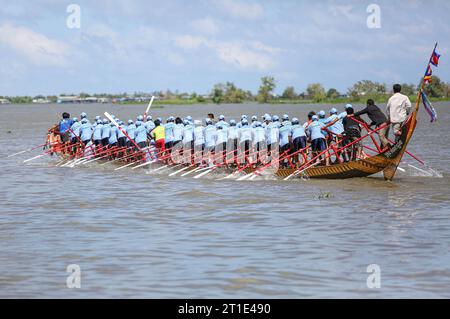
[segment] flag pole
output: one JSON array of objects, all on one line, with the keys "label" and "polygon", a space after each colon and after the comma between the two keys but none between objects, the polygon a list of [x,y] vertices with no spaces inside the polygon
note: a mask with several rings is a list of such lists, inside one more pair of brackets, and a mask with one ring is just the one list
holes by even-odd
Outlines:
[{"label": "flag pole", "polygon": [[415,110],[417,113],[419,109],[422,96],[422,93],[425,87],[425,81],[424,79],[430,66],[434,52],[436,51],[438,44],[438,42],[436,42],[434,48],[432,52],[429,60],[427,66],[425,73],[421,80],[420,87],[420,91],[419,89],[416,105]]}]

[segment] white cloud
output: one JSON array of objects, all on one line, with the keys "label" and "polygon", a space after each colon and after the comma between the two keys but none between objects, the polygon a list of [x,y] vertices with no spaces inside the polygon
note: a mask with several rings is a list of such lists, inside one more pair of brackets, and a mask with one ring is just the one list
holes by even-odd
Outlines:
[{"label": "white cloud", "polygon": [[202,33],[210,35],[216,34],[217,33],[219,29],[216,23],[212,18],[208,17],[207,18],[195,20],[191,24],[196,31]]},{"label": "white cloud", "polygon": [[264,71],[272,68],[275,64],[272,58],[272,56],[263,52],[259,52],[248,47],[241,43],[233,42],[214,42],[207,45],[214,49],[219,59],[223,61],[228,64],[232,65],[236,67],[248,69],[256,69],[262,71]]},{"label": "white cloud", "polygon": [[242,19],[250,20],[254,20],[262,18],[264,14],[264,9],[260,4],[240,1],[234,0],[216,0],[216,3],[220,9],[225,11],[229,15],[235,18]]},{"label": "white cloud", "polygon": [[0,26],[0,43],[1,43],[13,49],[32,63],[36,65],[47,65],[62,66],[66,65],[68,53],[69,51],[67,45],[59,41],[53,40],[44,35],[24,27],[17,27],[7,24]]},{"label": "white cloud", "polygon": [[106,57],[110,59],[128,59],[129,57],[126,40],[125,42],[121,37],[120,34],[112,29],[107,25],[98,23],[90,26],[83,34],[84,40],[88,41],[89,45],[101,52]]},{"label": "white cloud", "polygon": [[196,49],[203,45],[207,43],[207,41],[204,37],[200,37],[189,35],[183,35],[185,36],[180,36],[175,38],[175,45],[181,48],[186,49]]},{"label": "white cloud", "polygon": [[254,48],[254,49],[271,54],[276,54],[282,51],[280,48],[273,47],[266,45],[263,43],[259,41],[254,41],[249,44]]}]

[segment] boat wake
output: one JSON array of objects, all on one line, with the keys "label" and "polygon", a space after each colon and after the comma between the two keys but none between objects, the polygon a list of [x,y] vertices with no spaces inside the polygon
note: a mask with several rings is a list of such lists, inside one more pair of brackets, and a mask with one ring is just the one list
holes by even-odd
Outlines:
[{"label": "boat wake", "polygon": [[443,174],[441,173],[437,170],[431,167],[427,166],[416,166],[411,164],[403,163],[402,169],[403,169],[402,173],[405,175],[412,177],[417,177],[438,178],[443,178]]}]

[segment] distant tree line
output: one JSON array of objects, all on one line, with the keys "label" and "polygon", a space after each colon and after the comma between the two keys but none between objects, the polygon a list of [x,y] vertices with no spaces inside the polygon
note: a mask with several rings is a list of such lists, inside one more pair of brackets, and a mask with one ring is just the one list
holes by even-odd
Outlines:
[{"label": "distant tree line", "polygon": [[[111,100],[130,99],[141,99],[141,101],[147,100],[153,95],[163,102],[177,102],[182,103],[188,101],[191,103],[240,103],[247,102],[270,103],[292,103],[313,102],[317,103],[324,102],[340,102],[344,101],[359,102],[370,98],[379,101],[383,101],[387,99],[392,92],[392,88],[383,83],[366,80],[359,81],[353,85],[344,93],[339,92],[336,88],[330,88],[326,89],[321,83],[315,83],[309,84],[304,92],[298,93],[293,85],[285,88],[281,95],[274,94],[277,87],[275,78],[270,76],[261,77],[261,82],[258,90],[256,94],[238,87],[232,82],[228,82],[215,84],[211,91],[207,94],[201,95],[195,92],[191,93],[167,90],[148,93],[141,92],[114,94],[90,94],[83,92],[76,94],[62,94],[59,96],[77,96],[81,98],[95,97],[98,98],[106,98]],[[437,99],[450,99],[450,83],[443,82],[438,76],[433,76],[431,84],[425,86],[425,91],[430,98]],[[32,97],[30,96],[0,97],[8,100],[12,103],[31,103],[35,100],[45,100],[51,102],[57,102],[58,97],[54,95],[48,96],[39,95]],[[419,87],[413,84],[402,83],[402,93],[409,96],[413,97],[417,94]]]}]

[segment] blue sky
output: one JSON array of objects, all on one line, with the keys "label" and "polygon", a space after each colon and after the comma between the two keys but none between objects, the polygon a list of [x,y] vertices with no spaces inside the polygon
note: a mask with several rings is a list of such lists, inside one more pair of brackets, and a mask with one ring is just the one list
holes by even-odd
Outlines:
[{"label": "blue sky", "polygon": [[[439,50],[442,55],[440,68],[434,73],[446,81],[450,81],[449,49],[450,45],[450,2],[445,0],[396,0],[392,1],[330,0],[305,1],[273,0],[177,0],[157,1],[107,0],[85,1],[38,0],[34,1],[12,0],[0,0],[0,95],[28,95],[88,92],[89,93],[108,93],[162,90],[169,89],[207,94],[215,83],[230,81],[245,89],[257,91],[260,76],[269,75],[276,77],[279,93],[288,85],[293,85],[300,92],[305,90],[308,83],[319,82],[328,88],[334,87],[343,92],[358,80],[367,79],[388,83],[400,82],[417,83],[423,72],[435,41],[439,42]],[[65,11],[72,2],[81,7],[81,29],[70,29],[65,25],[69,14]],[[380,6],[381,28],[373,29],[367,27],[368,7],[372,2]]]}]

